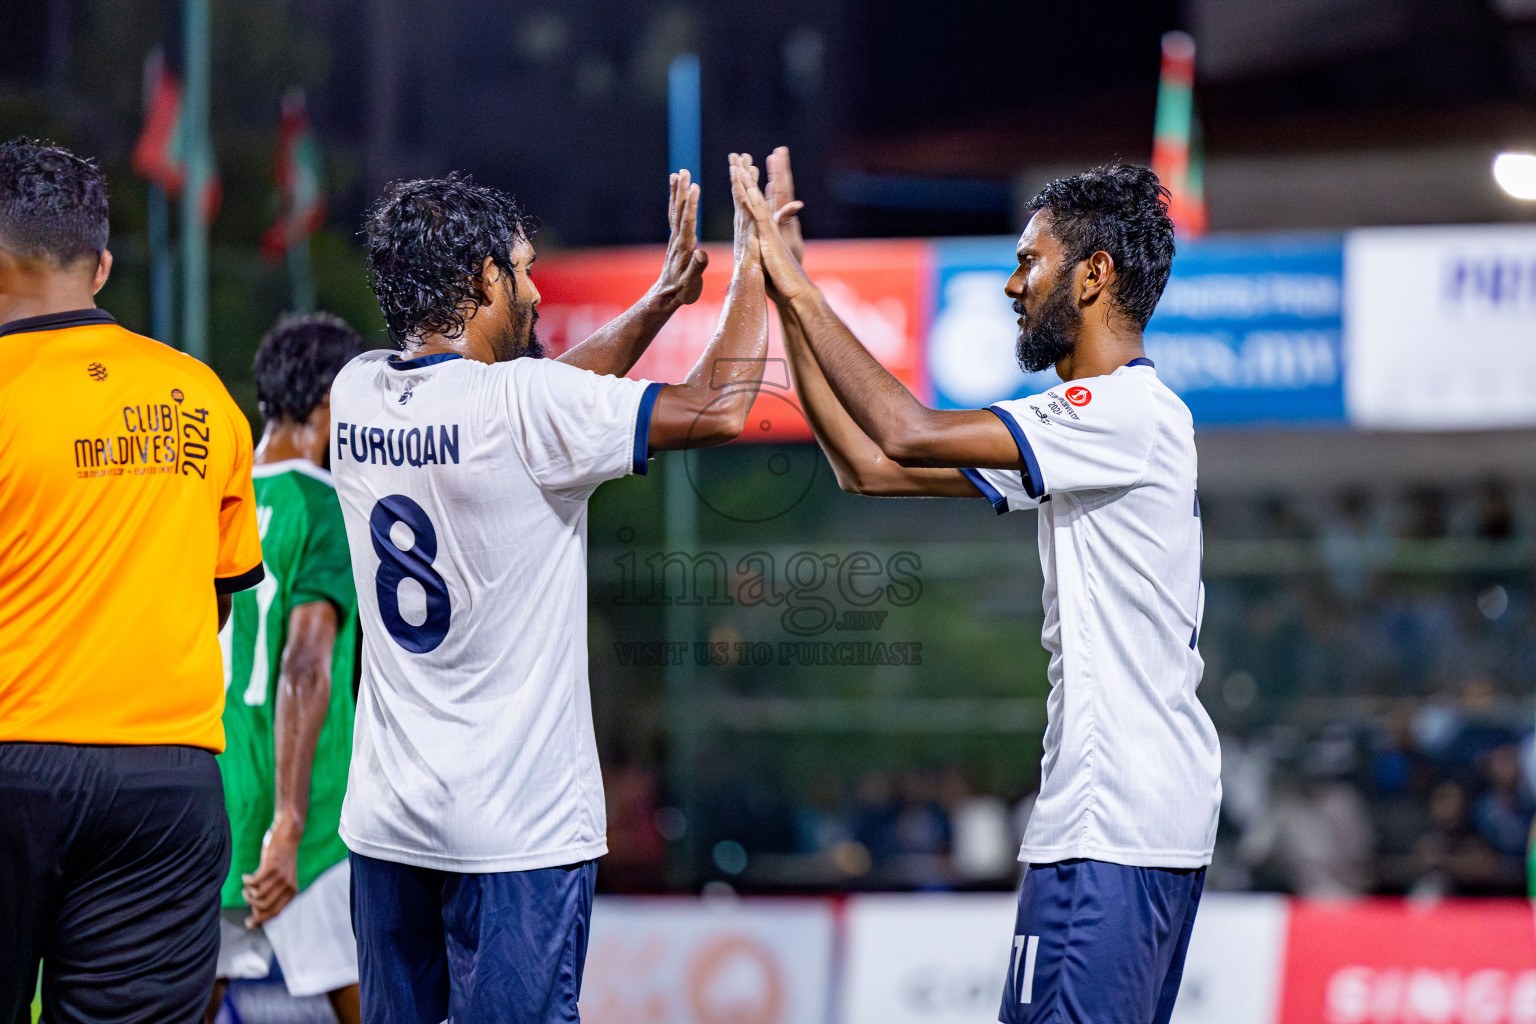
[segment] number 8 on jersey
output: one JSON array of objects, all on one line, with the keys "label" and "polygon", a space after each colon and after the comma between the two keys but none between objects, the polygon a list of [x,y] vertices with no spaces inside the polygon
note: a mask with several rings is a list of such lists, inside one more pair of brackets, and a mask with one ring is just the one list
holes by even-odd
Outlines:
[{"label": "number 8 on jersey", "polygon": [[[397,494],[384,497],[375,504],[370,515],[370,529],[373,547],[380,560],[376,581],[379,610],[384,626],[394,640],[407,651],[418,654],[430,652],[442,643],[450,627],[451,607],[449,593],[444,579],[433,567],[437,549],[437,533],[428,515],[418,503],[404,495]],[[402,614],[400,586],[407,579],[415,581],[423,590],[425,597],[425,618],[419,625],[410,623]]]}]

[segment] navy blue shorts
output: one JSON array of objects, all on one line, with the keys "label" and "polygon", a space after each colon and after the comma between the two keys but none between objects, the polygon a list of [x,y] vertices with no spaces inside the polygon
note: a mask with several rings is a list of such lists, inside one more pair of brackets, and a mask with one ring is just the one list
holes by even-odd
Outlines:
[{"label": "navy blue shorts", "polygon": [[1010,964],[999,1019],[1004,1024],[1167,1024],[1174,1008],[1206,870],[1135,867],[1088,860],[1031,865],[1022,881]]},{"label": "navy blue shorts", "polygon": [[403,865],[351,853],[352,917],[358,943],[362,1016],[370,1024],[517,1024],[562,1024],[579,1021],[577,1006],[585,960],[596,872],[595,862],[538,870],[463,874]]},{"label": "navy blue shorts", "polygon": [[181,746],[103,746],[0,742],[0,1022],[28,1021],[42,958],[42,1016],[47,1021],[153,1021],[157,1024],[201,1024],[213,985],[219,944],[219,893],[230,863],[230,838],[221,773],[211,751]]}]

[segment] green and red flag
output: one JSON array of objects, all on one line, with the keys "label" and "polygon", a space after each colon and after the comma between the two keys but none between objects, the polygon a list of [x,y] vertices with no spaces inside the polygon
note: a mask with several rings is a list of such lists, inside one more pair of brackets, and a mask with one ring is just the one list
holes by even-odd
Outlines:
[{"label": "green and red flag", "polygon": [[[182,91],[179,81],[167,66],[162,51],[157,48],[146,59],[143,86],[145,122],[131,156],[131,163],[137,173],[160,187],[169,195],[179,195],[186,177],[186,145],[182,111]],[[222,183],[216,172],[208,175],[201,203],[204,222],[211,222],[222,204]]]},{"label": "green and red flag", "polygon": [[274,163],[274,176],[278,189],[278,210],[276,219],[263,236],[262,251],[268,258],[279,259],[295,246],[304,242],[324,225],[326,206],[319,149],[308,119],[304,93],[299,89],[291,89],[284,98],[278,143]]},{"label": "green and red flag", "polygon": [[1199,127],[1193,104],[1195,61],[1195,43],[1187,33],[1175,31],[1164,34],[1161,40],[1161,69],[1155,123],[1152,168],[1170,193],[1170,212],[1176,231],[1185,236],[1198,236],[1206,231],[1207,219],[1203,191],[1203,157],[1200,146]]}]

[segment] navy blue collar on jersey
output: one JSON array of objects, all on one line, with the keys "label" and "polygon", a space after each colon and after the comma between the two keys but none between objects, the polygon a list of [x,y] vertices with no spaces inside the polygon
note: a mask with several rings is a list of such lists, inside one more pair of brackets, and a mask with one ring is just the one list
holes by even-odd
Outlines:
[{"label": "navy blue collar on jersey", "polygon": [[88,308],[58,312],[14,320],[0,325],[0,336],[43,331],[50,331],[88,325],[117,324],[115,318],[109,313],[98,308]]},{"label": "navy blue collar on jersey", "polygon": [[1144,365],[1155,369],[1155,362],[1144,356],[1132,360],[1124,366],[1131,367]]},{"label": "navy blue collar on jersey", "polygon": [[464,358],[461,354],[448,352],[449,353],[438,353],[407,360],[402,360],[396,355],[392,355],[387,359],[386,363],[390,368],[398,370],[409,370],[437,364],[446,361]]}]

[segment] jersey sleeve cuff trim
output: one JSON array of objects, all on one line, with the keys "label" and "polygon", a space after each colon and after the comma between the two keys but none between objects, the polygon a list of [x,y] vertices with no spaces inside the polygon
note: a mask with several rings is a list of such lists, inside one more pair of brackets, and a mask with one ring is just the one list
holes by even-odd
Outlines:
[{"label": "jersey sleeve cuff trim", "polygon": [[643,475],[647,473],[649,453],[649,434],[652,412],[663,383],[656,382],[648,385],[641,397],[637,411],[632,462],[632,472],[636,475]]},{"label": "jersey sleeve cuff trim", "polygon": [[258,563],[255,567],[244,573],[230,577],[215,577],[215,589],[218,594],[231,594],[246,590],[259,584],[265,577],[265,572],[263,563]]},{"label": "jersey sleeve cuff trim", "polygon": [[1022,476],[1024,489],[1031,498],[1043,501],[1047,492],[1039,464],[1031,445],[1018,422],[1009,411],[994,405],[988,409],[1001,420],[1010,432],[1020,452],[1024,467]]},{"label": "jersey sleeve cuff trim", "polygon": [[1006,514],[1009,510],[1007,498],[987,481],[976,469],[963,468],[959,471],[978,489],[999,515]]}]

